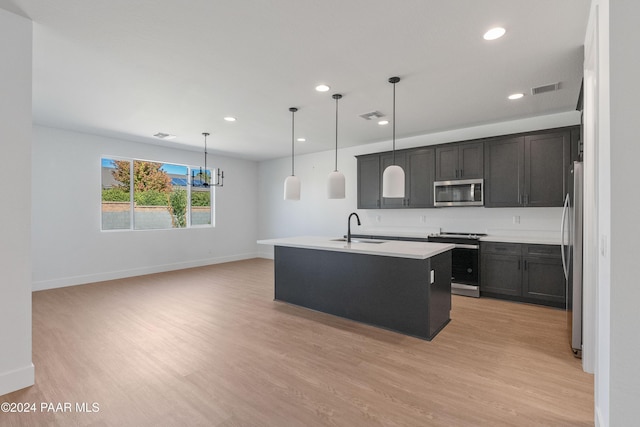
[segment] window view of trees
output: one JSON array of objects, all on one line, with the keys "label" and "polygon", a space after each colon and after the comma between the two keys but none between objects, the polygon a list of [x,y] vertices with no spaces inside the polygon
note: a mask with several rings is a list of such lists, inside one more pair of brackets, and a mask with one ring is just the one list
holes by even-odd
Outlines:
[{"label": "window view of trees", "polygon": [[[102,159],[102,230],[131,229],[131,210],[133,205],[133,221],[135,229],[150,229],[183,228],[190,226],[211,225],[211,188],[189,187],[189,168],[185,166],[137,160]],[[133,198],[130,192],[133,186]]]}]

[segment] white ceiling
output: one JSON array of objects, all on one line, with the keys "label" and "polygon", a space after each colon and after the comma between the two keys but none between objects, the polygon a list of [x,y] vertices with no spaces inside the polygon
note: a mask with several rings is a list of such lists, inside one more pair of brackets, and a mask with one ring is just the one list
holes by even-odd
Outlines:
[{"label": "white ceiling", "polygon": [[[582,72],[582,48],[590,0],[230,0],[0,0],[0,7],[34,20],[33,97],[34,121],[39,124],[143,142],[202,150],[204,130],[212,133],[208,140],[210,151],[256,160],[287,156],[291,148],[291,107],[296,105],[296,136],[305,136],[308,142],[296,144],[296,153],[331,150],[335,143],[335,102],[330,95],[341,92],[339,145],[343,147],[391,139],[392,129],[357,116],[376,109],[390,116],[392,109],[392,85],[386,81],[392,76],[402,77],[397,86],[397,138],[407,136],[576,109]],[[504,38],[488,43],[481,35],[496,24],[508,29]],[[531,96],[530,88],[561,81],[561,91]],[[151,135],[157,132],[176,134],[176,140],[161,141]],[[329,83],[331,91],[323,94],[313,90],[318,83]],[[528,93],[522,100],[509,102],[507,95],[514,92]],[[222,119],[229,114],[239,120],[230,124]]]}]

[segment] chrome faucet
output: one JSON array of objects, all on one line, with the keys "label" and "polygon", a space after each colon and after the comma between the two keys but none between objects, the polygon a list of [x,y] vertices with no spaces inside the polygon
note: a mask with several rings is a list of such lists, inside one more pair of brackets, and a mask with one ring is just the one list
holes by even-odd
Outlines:
[{"label": "chrome faucet", "polygon": [[357,220],[357,225],[361,227],[361,223],[358,215],[356,215],[358,214],[354,212],[350,214],[348,218],[348,225],[347,242],[350,243],[351,241],[351,228],[350,230],[351,218],[353,216],[355,216]]}]

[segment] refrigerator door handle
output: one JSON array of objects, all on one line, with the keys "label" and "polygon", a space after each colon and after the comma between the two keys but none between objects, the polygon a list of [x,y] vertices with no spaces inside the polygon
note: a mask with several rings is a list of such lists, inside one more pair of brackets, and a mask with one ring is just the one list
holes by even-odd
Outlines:
[{"label": "refrigerator door handle", "polygon": [[564,274],[566,279],[568,279],[568,268],[565,251],[566,251],[565,238],[565,224],[569,207],[569,194],[567,194],[564,202],[562,215],[561,228],[561,250],[563,269]]}]

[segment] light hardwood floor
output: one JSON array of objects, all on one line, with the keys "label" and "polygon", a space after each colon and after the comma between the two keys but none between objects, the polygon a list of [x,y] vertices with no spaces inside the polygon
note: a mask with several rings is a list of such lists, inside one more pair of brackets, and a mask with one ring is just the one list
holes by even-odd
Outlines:
[{"label": "light hardwood floor", "polygon": [[[560,426],[593,425],[593,378],[580,369],[580,361],[572,356],[566,337],[564,311],[489,299],[476,299],[453,296],[452,322],[430,342],[273,301],[273,261],[256,259],[192,269],[33,293],[33,360],[36,367],[36,386],[0,397],[0,402],[36,402],[38,413],[0,414],[1,426],[303,426],[464,426],[537,425]],[[40,412],[42,403],[72,403],[74,412]],[[99,403],[99,412],[75,413],[75,403]]]}]

